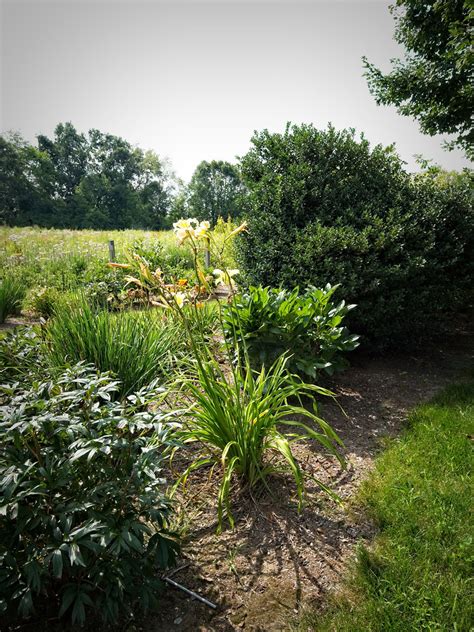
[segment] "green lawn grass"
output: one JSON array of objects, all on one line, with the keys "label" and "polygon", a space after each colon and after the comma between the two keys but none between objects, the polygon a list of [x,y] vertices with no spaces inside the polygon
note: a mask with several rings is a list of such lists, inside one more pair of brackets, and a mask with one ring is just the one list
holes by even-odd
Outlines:
[{"label": "green lawn grass", "polygon": [[451,386],[433,401],[414,410],[409,419],[409,429],[377,459],[374,473],[361,490],[362,500],[379,527],[379,533],[370,549],[361,548],[345,588],[334,600],[325,614],[315,613],[304,617],[300,629],[345,632],[398,631],[403,632],[436,631],[469,631],[474,624],[473,597],[471,590],[473,551],[472,490],[472,440],[474,433],[474,384]]}]

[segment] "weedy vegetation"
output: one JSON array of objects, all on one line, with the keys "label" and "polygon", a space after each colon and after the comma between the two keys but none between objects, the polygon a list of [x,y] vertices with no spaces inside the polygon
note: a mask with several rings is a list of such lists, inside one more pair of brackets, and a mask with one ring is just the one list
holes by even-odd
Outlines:
[{"label": "weedy vegetation", "polygon": [[19,314],[21,310],[21,305],[25,295],[26,289],[23,280],[10,273],[4,276],[0,281],[0,323],[4,323],[7,317],[10,316]]}]

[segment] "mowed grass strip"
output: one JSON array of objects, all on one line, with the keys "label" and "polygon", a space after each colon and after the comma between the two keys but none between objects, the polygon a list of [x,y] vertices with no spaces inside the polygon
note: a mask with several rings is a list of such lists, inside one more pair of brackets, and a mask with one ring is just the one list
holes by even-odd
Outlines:
[{"label": "mowed grass strip", "polygon": [[299,629],[344,632],[448,630],[471,631],[474,623],[472,584],[473,543],[472,494],[474,415],[474,383],[452,386],[430,403],[414,410],[409,419],[409,429],[377,459],[374,473],[361,490],[362,501],[379,527],[379,534],[370,548],[361,547],[345,589],[335,597],[325,614],[315,613],[304,616]]}]

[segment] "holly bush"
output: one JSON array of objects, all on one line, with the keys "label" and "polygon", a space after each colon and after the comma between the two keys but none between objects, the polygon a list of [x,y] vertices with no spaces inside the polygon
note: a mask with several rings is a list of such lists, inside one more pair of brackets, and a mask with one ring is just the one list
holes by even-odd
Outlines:
[{"label": "holly bush", "polygon": [[238,261],[247,285],[281,286],[287,288],[340,284],[342,297],[358,306],[347,318],[348,327],[365,336],[365,341],[380,347],[411,343],[439,331],[452,321],[451,314],[472,304],[472,279],[474,271],[474,218],[472,202],[472,173],[448,174],[434,168],[419,176],[409,175],[392,147],[370,146],[364,136],[357,140],[354,130],[337,131],[332,127],[320,132],[310,125],[288,126],[284,134],[272,134],[266,130],[253,136],[253,147],[241,160],[243,177],[249,190],[248,231],[238,243]]}]

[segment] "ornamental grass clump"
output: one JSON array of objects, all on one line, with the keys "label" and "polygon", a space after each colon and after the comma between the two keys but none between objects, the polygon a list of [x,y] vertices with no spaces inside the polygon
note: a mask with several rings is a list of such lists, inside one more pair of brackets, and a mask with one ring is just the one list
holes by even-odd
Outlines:
[{"label": "ornamental grass clump", "polygon": [[165,319],[162,312],[151,310],[115,314],[104,310],[95,309],[84,297],[79,296],[69,304],[63,303],[58,306],[54,316],[45,328],[49,359],[55,366],[62,366],[66,362],[73,364],[82,361],[93,364],[99,370],[112,372],[120,381],[119,394],[123,396],[139,389],[158,377],[169,376],[171,370],[186,353],[181,324],[174,319]]},{"label": "ornamental grass clump", "polygon": [[[234,523],[230,505],[231,482],[235,474],[242,488],[250,490],[260,484],[268,488],[268,476],[288,469],[295,481],[300,509],[304,499],[304,474],[292,450],[292,445],[298,441],[313,440],[319,443],[344,465],[336,446],[342,446],[341,440],[328,424],[318,416],[315,395],[330,396],[330,391],[304,382],[297,376],[287,371],[288,357],[283,355],[268,369],[263,368],[257,373],[248,365],[238,365],[229,376],[214,359],[196,362],[195,374],[188,377],[184,384],[185,391],[195,400],[185,412],[179,437],[185,442],[198,443],[203,447],[195,460],[181,478],[184,482],[191,471],[199,467],[220,465],[222,476],[218,494],[218,522],[221,529],[225,514],[232,527]],[[313,478],[322,489],[331,495],[330,491],[319,479]]]},{"label": "ornamental grass clump", "polygon": [[19,314],[21,309],[21,305],[26,293],[26,288],[22,280],[13,276],[13,274],[9,274],[0,279],[0,324],[5,322],[6,318],[13,315]]},{"label": "ornamental grass clump", "polygon": [[[211,251],[213,259],[219,261],[219,250],[214,247],[213,236],[208,223],[190,219],[177,222],[174,226],[178,243],[190,248],[195,263],[196,285],[192,286],[180,281],[166,282],[160,269],[152,271],[142,258],[137,257],[128,265],[135,274],[128,276],[128,283],[138,286],[157,304],[175,313],[182,321],[192,352],[192,360],[186,371],[177,380],[177,398],[183,401],[180,427],[176,434],[184,444],[198,444],[199,451],[178,482],[185,483],[192,471],[210,465],[221,472],[218,496],[218,521],[220,530],[226,516],[231,526],[234,522],[230,501],[233,480],[249,491],[260,484],[269,487],[268,476],[283,469],[289,470],[295,480],[299,508],[304,501],[304,473],[293,452],[292,446],[296,441],[315,440],[344,464],[337,447],[343,444],[330,426],[318,416],[315,395],[331,396],[329,391],[304,381],[289,370],[289,357],[283,352],[270,367],[255,371],[250,361],[245,338],[233,340],[233,344],[223,335],[224,327],[221,301],[214,293],[216,284],[225,286],[227,295],[225,302],[233,303],[237,289],[238,270],[227,270],[224,265],[215,269],[213,275],[207,275],[201,264],[203,247]],[[215,299],[220,327],[213,340],[221,345],[216,355],[211,344],[206,344],[199,322],[200,311],[210,299]],[[238,309],[226,312],[233,321],[232,333],[239,327]],[[245,222],[229,234],[227,240],[247,229]],[[241,349],[234,363],[235,347]],[[331,493],[325,485],[317,481],[326,492]]]}]

